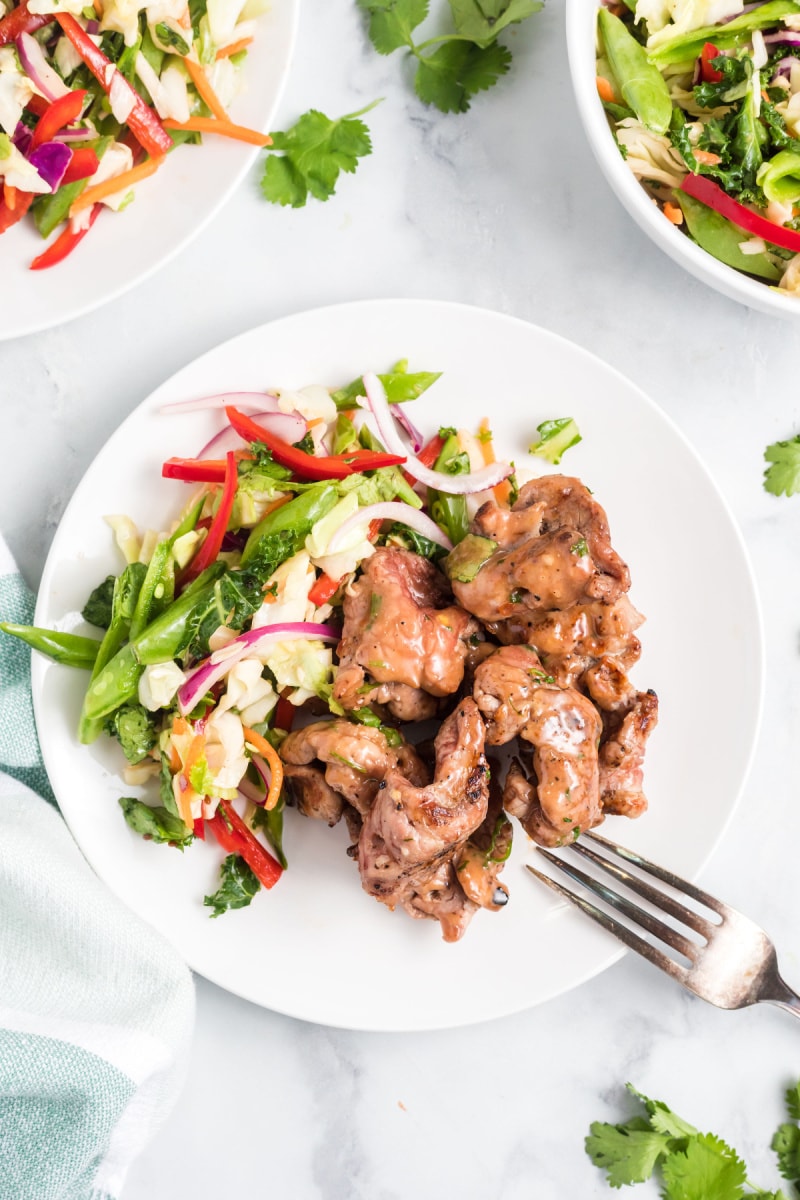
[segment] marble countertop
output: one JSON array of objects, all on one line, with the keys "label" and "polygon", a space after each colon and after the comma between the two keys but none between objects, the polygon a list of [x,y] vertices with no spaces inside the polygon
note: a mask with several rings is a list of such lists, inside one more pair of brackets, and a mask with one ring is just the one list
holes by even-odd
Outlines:
[{"label": "marble countertop", "polygon": [[[156,385],[199,353],[235,334],[283,314],[348,299],[411,296],[460,300],[527,319],[582,344],[639,385],[669,414],[697,448],[734,513],[750,551],[766,622],[767,681],[763,727],[745,796],[701,879],[706,887],[747,911],[774,935],[788,981],[799,985],[797,849],[800,844],[800,785],[796,768],[800,687],[800,500],[775,500],[761,489],[763,446],[800,430],[799,325],[760,315],[720,296],[685,274],[646,239],[618,204],[590,155],[570,91],[561,5],[555,2],[512,34],[512,73],[463,116],[444,116],[416,102],[400,57],[379,58],[369,46],[352,0],[304,0],[293,72],[275,124],[283,128],[311,105],[337,115],[386,97],[370,117],[375,153],[340,183],[334,200],[298,211],[277,210],[260,199],[255,168],[223,212],[156,276],[88,317],[0,346],[0,388],[16,453],[7,456],[0,494],[0,524],[28,580],[35,587],[53,534],[71,492],[111,431]],[[721,1134],[741,1151],[762,1187],[779,1186],[768,1142],[780,1118],[783,1088],[800,1074],[800,1026],[772,1007],[732,1014],[713,1010],[629,955],[599,977],[533,1010],[475,1027],[427,1034],[370,1035],[306,1025],[248,1004],[198,978],[198,1021],[189,1081],[174,1113],[131,1172],[123,1200],[209,1200],[268,1191],[297,1200],[426,1200],[446,1194],[466,1200],[597,1197],[611,1194],[583,1152],[583,1138],[594,1119],[617,1120],[631,1113],[624,1082],[665,1100],[694,1124]],[[692,692],[692,647],[686,647],[686,700],[700,720],[715,697]],[[691,586],[675,562],[675,587]],[[726,605],[722,594],[698,602]]]}]

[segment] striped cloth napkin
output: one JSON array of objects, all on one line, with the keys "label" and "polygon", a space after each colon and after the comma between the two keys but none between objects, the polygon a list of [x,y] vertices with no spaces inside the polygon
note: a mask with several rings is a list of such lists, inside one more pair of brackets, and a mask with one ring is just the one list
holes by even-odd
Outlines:
[{"label": "striped cloth napkin", "polygon": [[[55,806],[37,744],[30,693],[30,652],[19,640],[0,634],[0,1200],[118,1200],[128,1168],[172,1107],[182,1085],[187,1065],[194,1012],[194,992],[190,973],[167,942],[115,900],[85,862]],[[32,622],[33,600],[0,536],[0,619],[26,624]]]}]

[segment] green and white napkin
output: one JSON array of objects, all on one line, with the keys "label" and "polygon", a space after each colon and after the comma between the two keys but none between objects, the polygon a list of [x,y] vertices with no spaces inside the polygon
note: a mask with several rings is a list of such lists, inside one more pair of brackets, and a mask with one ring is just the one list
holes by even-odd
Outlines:
[{"label": "green and white napkin", "polygon": [[[118,1200],[129,1166],[169,1112],[181,1089],[188,1057],[194,1014],[194,992],[190,972],[166,941],[120,904],[97,878],[80,853],[55,806],[38,748],[30,694],[30,652],[21,642],[0,633],[0,1200]],[[0,537],[0,619],[31,624],[34,600]]]}]

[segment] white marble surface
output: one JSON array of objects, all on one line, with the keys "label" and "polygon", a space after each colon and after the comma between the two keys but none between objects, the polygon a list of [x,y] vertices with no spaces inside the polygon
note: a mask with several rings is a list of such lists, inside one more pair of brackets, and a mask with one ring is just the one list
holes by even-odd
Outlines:
[{"label": "white marble surface", "polygon": [[[764,444],[800,430],[800,324],[779,323],[718,296],[680,271],[636,229],[609,191],[589,154],[571,97],[561,7],[556,1],[513,35],[513,72],[465,116],[443,116],[416,103],[400,58],[380,59],[369,47],[352,0],[305,0],[294,71],[276,123],[281,128],[313,104],[334,115],[354,110],[379,95],[386,100],[370,117],[376,151],[328,204],[278,211],[259,199],[255,170],[207,230],[152,280],[91,316],[0,347],[0,389],[5,411],[5,470],[0,493],[0,524],[28,579],[35,586],[59,515],[90,460],[119,421],[164,378],[206,348],[270,318],[326,303],[373,296],[450,297],[527,318],[581,343],[638,383],[674,418],[700,452],[736,515],[752,557],[764,610],[768,661],[765,717],[754,768],[738,810],[702,881],[763,923],[776,938],[787,977],[799,986],[797,857],[800,835],[797,747],[800,686],[800,500],[774,500],[760,488]],[[626,1079],[737,1145],[763,1187],[779,1186],[768,1144],[780,1116],[782,1088],[800,1074],[800,1028],[789,1015],[767,1007],[734,1015],[710,1009],[629,956],[599,978],[540,1008],[481,1026],[436,1034],[366,1035],[310,1026],[258,1009],[198,979],[198,1022],[190,1078],[178,1108],[132,1171],[123,1200],[211,1200],[248,1193],[304,1200],[426,1200],[448,1194],[467,1200],[593,1197],[611,1194],[582,1151],[583,1138],[592,1119],[621,1119],[630,1109],[622,1089]],[[686,648],[686,698],[700,721],[714,697],[693,694],[691,648]],[[675,562],[675,587],[692,586]],[[722,595],[699,597],[698,603],[726,604]]]}]

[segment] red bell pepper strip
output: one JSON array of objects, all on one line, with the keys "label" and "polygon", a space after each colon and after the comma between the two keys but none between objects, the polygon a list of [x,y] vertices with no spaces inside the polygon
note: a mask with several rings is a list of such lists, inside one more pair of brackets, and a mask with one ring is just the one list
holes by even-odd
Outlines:
[{"label": "red bell pepper strip", "polygon": [[360,450],[336,456],[319,456],[310,455],[278,438],[234,407],[226,407],[225,412],[232,427],[248,442],[259,442],[269,449],[278,463],[289,468],[299,476],[310,479],[343,478],[355,472],[400,464],[406,461],[405,457],[365,450]]},{"label": "red bell pepper strip", "polygon": [[70,92],[51,102],[40,118],[34,130],[31,145],[32,149],[52,140],[55,135],[78,118],[82,112],[87,92],[79,89]]},{"label": "red bell pepper strip", "polygon": [[278,700],[275,711],[274,724],[275,728],[286,731],[291,731],[297,709],[287,697],[281,695]]},{"label": "red bell pepper strip", "polygon": [[721,52],[715,44],[711,42],[706,42],[703,47],[700,56],[700,69],[701,77],[705,82],[718,83],[722,81],[723,77],[723,73],[712,66],[711,63],[713,59],[720,57]]},{"label": "red bell pepper strip", "polygon": [[195,837],[200,840],[205,840],[205,823],[203,817],[199,818],[196,818],[193,823],[193,832]]},{"label": "red bell pepper strip", "polygon": [[342,579],[334,579],[324,572],[311,587],[308,594],[308,598],[311,603],[318,607],[326,603],[334,594],[340,585]]},{"label": "red bell pepper strip", "polygon": [[723,189],[707,177],[689,173],[680,185],[683,191],[715,211],[749,234],[762,239],[774,245],[800,253],[800,233],[781,226],[754,212],[729,196]]},{"label": "red bell pepper strip", "polygon": [[417,457],[425,466],[432,468],[444,445],[445,440],[437,432],[424,447]]},{"label": "red bell pepper strip", "polygon": [[74,230],[71,222],[66,226],[55,240],[39,255],[30,263],[30,270],[37,270],[46,269],[61,262],[71,253],[87,234],[99,215],[102,208],[102,204],[95,204],[90,211],[88,219],[84,227]]},{"label": "red bell pepper strip", "polygon": [[27,0],[23,0],[20,4],[0,19],[0,46],[14,42],[23,33],[33,33],[55,20],[53,14],[42,15],[32,14],[28,11]]},{"label": "red bell pepper strip", "polygon": [[219,554],[232,511],[238,483],[238,473],[235,452],[229,451],[226,456],[226,465],[225,478],[219,507],[208,530],[207,535],[198,552],[188,565],[181,579],[183,587],[215,562]]},{"label": "red bell pepper strip", "polygon": [[192,459],[170,458],[162,464],[162,477],[190,482],[224,483],[227,465],[225,460],[198,460]]},{"label": "red bell pepper strip", "polygon": [[72,150],[72,157],[63,177],[60,186],[89,178],[98,170],[99,162],[96,152],[91,147],[80,147]]},{"label": "red bell pepper strip", "polygon": [[226,852],[240,855],[246,862],[264,887],[269,890],[280,878],[283,868],[267,851],[256,838],[229,802],[220,799],[217,811],[206,823],[213,832],[218,842]]},{"label": "red bell pepper strip", "polygon": [[128,82],[111,61],[94,43],[72,14],[61,12],[55,14],[55,19],[81,58],[108,95],[111,91],[112,84],[121,97],[126,97],[131,100],[133,105],[127,118],[127,123],[143,148],[154,157],[161,157],[173,148],[173,142],[157,114]]},{"label": "red bell pepper strip", "polygon": [[0,234],[18,222],[25,216],[35,197],[35,193],[24,192],[17,190],[13,209],[6,203],[0,190]]}]

